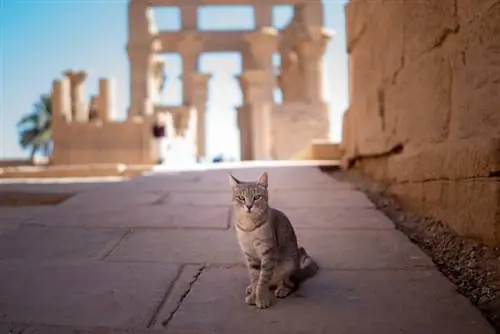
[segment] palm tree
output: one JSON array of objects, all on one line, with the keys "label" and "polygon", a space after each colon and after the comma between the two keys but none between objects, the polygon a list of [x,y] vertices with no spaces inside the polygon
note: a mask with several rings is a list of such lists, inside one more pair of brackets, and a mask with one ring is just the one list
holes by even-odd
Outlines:
[{"label": "palm tree", "polygon": [[34,104],[32,112],[26,115],[19,121],[17,125],[19,133],[19,140],[20,146],[24,149],[30,149],[30,158],[33,159],[37,152],[41,151],[42,155],[46,157],[50,155],[52,140],[52,106],[51,95],[45,94],[40,96],[40,99]]}]

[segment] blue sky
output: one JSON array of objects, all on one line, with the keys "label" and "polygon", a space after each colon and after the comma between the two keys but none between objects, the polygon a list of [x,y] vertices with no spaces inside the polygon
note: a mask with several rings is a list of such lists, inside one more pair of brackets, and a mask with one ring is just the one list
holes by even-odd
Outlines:
[{"label": "blue sky", "polygon": [[[0,52],[0,158],[14,158],[28,156],[18,145],[16,123],[24,113],[29,112],[40,94],[50,92],[52,80],[59,77],[65,69],[84,70],[89,74],[86,84],[86,91],[89,96],[96,93],[99,78],[110,77],[115,79],[118,111],[121,118],[125,117],[129,101],[129,65],[125,48],[127,41],[127,0],[0,0],[0,19],[1,39]],[[234,76],[241,72],[241,59],[237,53],[208,53],[201,56],[199,66],[201,71],[213,74],[209,89],[209,97],[207,114],[208,154],[224,153],[229,156],[238,157],[238,143],[234,108],[241,103],[241,92]],[[347,106],[347,57],[345,45],[344,16],[343,9],[345,1],[325,1],[325,27],[335,30],[336,35],[329,45],[325,57],[325,97],[330,102],[331,138],[340,141],[342,115]],[[251,28],[251,12],[248,6],[206,6],[199,11],[199,28],[209,30]],[[181,73],[179,57],[173,54],[165,54],[168,80],[161,102],[165,104],[180,104],[180,82],[174,78]],[[180,24],[177,12],[169,8],[155,9],[156,24],[162,30],[176,30]],[[292,13],[291,6],[277,6],[274,10],[273,23],[279,28],[288,22]]]}]

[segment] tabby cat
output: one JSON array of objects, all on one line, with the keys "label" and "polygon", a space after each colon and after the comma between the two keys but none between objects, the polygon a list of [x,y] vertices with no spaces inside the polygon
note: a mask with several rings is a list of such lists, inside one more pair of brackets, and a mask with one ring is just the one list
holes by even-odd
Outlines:
[{"label": "tabby cat", "polygon": [[250,284],[247,288],[245,302],[250,305],[255,305],[260,309],[270,308],[272,302],[271,289],[275,289],[273,294],[278,298],[284,298],[294,291],[302,281],[315,275],[319,268],[315,261],[307,254],[303,247],[298,246],[296,235],[290,221],[284,213],[269,206],[268,176],[265,171],[256,182],[245,182],[237,179],[230,173],[229,178],[232,189],[232,201],[236,222],[235,227],[238,241],[244,255],[250,278]]}]

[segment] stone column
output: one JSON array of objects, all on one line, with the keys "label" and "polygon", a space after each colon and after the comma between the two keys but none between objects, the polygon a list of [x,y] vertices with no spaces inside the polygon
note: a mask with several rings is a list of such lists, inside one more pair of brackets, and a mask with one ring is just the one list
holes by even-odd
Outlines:
[{"label": "stone column", "polygon": [[249,94],[249,88],[248,81],[242,76],[237,77],[239,83],[243,98],[243,103],[241,107],[236,108],[237,114],[237,125],[239,130],[240,140],[240,160],[245,161],[252,160],[253,155],[252,142],[252,136],[251,129],[252,131],[251,116],[251,100]]},{"label": "stone column", "polygon": [[154,78],[152,78],[154,59],[154,53],[161,49],[161,43],[156,37],[156,33],[154,25],[152,21],[152,13],[145,1],[131,1],[128,8],[129,40],[127,48],[130,64],[130,104],[127,118],[132,119],[138,116],[148,115],[152,113],[152,104],[151,97],[154,96]]},{"label": "stone column", "polygon": [[273,101],[273,91],[276,85],[276,79],[273,72],[273,64],[272,59],[273,55],[277,50],[277,44],[278,34],[277,30],[271,27],[263,27],[244,36],[249,45],[249,50],[254,61],[253,60],[254,69],[259,70],[264,70],[267,76],[266,83],[266,99],[271,102]]},{"label": "stone column", "polygon": [[183,70],[182,75],[182,86],[183,104],[188,105],[193,104],[193,79],[197,74],[198,57],[203,47],[200,35],[193,31],[189,31],[185,33],[184,37],[177,46],[182,58],[182,66]]},{"label": "stone column", "polygon": [[240,138],[240,161],[247,161],[252,160],[252,150],[251,117],[250,118],[251,107],[248,105],[243,105],[240,107],[236,108],[237,114],[237,125],[239,130]]},{"label": "stone column", "polygon": [[280,72],[278,79],[278,83],[281,89],[283,97],[283,103],[296,102],[300,102],[305,100],[304,83],[302,77],[302,73],[298,61],[298,55],[294,52],[287,52],[289,53],[282,54],[282,58]]},{"label": "stone column", "polygon": [[70,83],[68,77],[64,77],[60,80],[55,80],[53,81],[51,98],[52,108],[55,123],[59,123],[60,120],[63,120],[69,123],[72,121],[71,102],[70,93]]},{"label": "stone column", "polygon": [[273,6],[269,4],[263,3],[258,3],[254,5],[254,8],[255,26],[258,30],[258,28],[267,27],[272,27],[273,25],[272,18],[273,14],[272,10]]},{"label": "stone column", "polygon": [[322,28],[308,28],[306,31],[299,35],[297,40],[298,48],[297,48],[299,59],[303,73],[306,101],[314,103],[324,101],[323,94],[323,56],[325,52],[328,41],[332,38],[332,35]]},{"label": "stone column", "polygon": [[98,117],[101,121],[106,122],[113,121],[116,117],[116,105],[115,94],[114,87],[115,89],[114,80],[110,79],[99,79],[99,96],[97,102]]},{"label": "stone column", "polygon": [[192,91],[190,104],[196,108],[196,117],[197,121],[196,126],[196,155],[198,160],[205,156],[206,152],[206,107],[208,95],[208,83],[212,75],[197,73],[193,73],[191,79],[191,87]]},{"label": "stone column", "polygon": [[78,72],[71,71],[67,70],[69,71],[64,72],[64,76],[68,78],[69,82],[70,89],[71,103],[71,107],[72,119],[78,122],[88,122],[88,111],[86,107],[85,98],[84,83],[87,77],[87,73],[82,71]]},{"label": "stone column", "polygon": [[[270,159],[271,155],[271,114],[273,103],[268,98],[268,85],[269,75],[266,70],[251,70],[243,73],[239,78],[241,87],[244,94],[244,99],[243,112],[247,113],[249,122],[247,128],[250,127],[250,138],[252,153],[251,159],[256,160]],[[244,145],[248,145],[244,138]],[[239,117],[245,119],[243,115]]]},{"label": "stone column", "polygon": [[52,124],[53,130],[52,138],[53,142],[53,151],[51,159],[52,163],[59,163],[63,161],[68,161],[69,157],[69,150],[65,149],[65,143],[68,133],[67,129],[68,123],[71,123],[72,119],[70,95],[70,85],[68,77],[64,77],[60,80],[54,80],[52,86],[51,99],[53,116],[53,120]]}]

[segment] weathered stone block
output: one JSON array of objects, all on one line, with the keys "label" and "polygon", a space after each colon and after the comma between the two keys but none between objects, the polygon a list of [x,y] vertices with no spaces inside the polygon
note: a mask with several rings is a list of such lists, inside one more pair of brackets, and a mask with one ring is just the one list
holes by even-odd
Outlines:
[{"label": "weathered stone block", "polygon": [[448,187],[443,190],[444,203],[447,208],[443,220],[460,235],[468,236],[480,240],[489,244],[498,244],[500,241],[500,178],[478,179],[463,180],[449,183]]},{"label": "weathered stone block", "polygon": [[356,41],[359,40],[360,36],[367,30],[367,26],[371,17],[370,13],[373,7],[373,4],[362,0],[351,0],[346,4],[345,9],[346,32],[347,40],[347,51],[350,53],[355,45]]},{"label": "weathered stone block", "polygon": [[470,21],[479,15],[488,10],[494,5],[499,3],[499,0],[485,0],[481,1],[473,0],[457,0],[457,14],[461,24]]},{"label": "weathered stone block", "polygon": [[375,93],[383,80],[391,80],[395,73],[400,69],[403,64],[403,52],[404,48],[403,41],[403,22],[405,6],[399,2],[386,1],[370,2],[355,1],[351,3],[355,7],[364,7],[358,11],[370,17],[368,18],[361,18],[362,22],[357,24],[363,24],[363,31],[362,36],[357,37],[356,45],[349,49],[349,77],[350,103],[363,99],[366,94]]},{"label": "weathered stone block", "polygon": [[439,1],[406,1],[404,5],[405,10],[404,29],[404,35],[405,59],[407,63],[411,62],[435,47],[440,45],[449,34],[456,31],[458,27],[456,12],[455,0],[443,0]]},{"label": "weathered stone block", "polygon": [[355,165],[356,168],[369,178],[375,181],[383,183],[389,183],[393,182],[393,177],[389,174],[388,165],[388,161],[387,157],[382,156],[380,157],[374,157],[357,161]]},{"label": "weathered stone block", "polygon": [[450,108],[451,71],[447,54],[438,49],[426,54],[416,61],[403,68],[394,84],[387,87],[384,92],[384,109],[385,131],[388,136],[388,141],[393,143],[424,142],[438,142],[443,140],[448,136]]},{"label": "weathered stone block", "polygon": [[462,178],[487,177],[500,171],[500,137],[494,138],[488,138],[481,137],[468,140],[452,141],[440,144],[427,145],[414,151],[391,157],[389,160],[389,173],[395,178],[397,182],[415,182],[428,180],[449,179],[453,180]]},{"label": "weathered stone block", "polygon": [[431,216],[441,221],[460,235],[473,238],[489,244],[498,244],[500,240],[500,178],[483,178],[481,179],[465,179],[453,181],[443,180],[424,182],[394,184],[390,187],[390,191],[397,196],[405,208],[427,216]]},{"label": "weathered stone block", "polygon": [[455,137],[464,138],[475,136],[497,135],[500,131],[500,50],[500,1],[494,6],[476,17],[471,22],[463,24],[460,32],[458,50],[454,53],[452,97],[453,105],[450,134]]},{"label": "weathered stone block", "polygon": [[356,115],[357,122],[353,125],[357,127],[355,139],[357,146],[357,154],[362,156],[380,154],[386,151],[386,142],[384,132],[384,108],[383,101],[377,97],[380,95],[376,92],[366,92],[365,99],[353,103],[350,108]]},{"label": "weathered stone block", "polygon": [[348,161],[356,155],[356,151],[355,146],[356,145],[355,138],[355,134],[356,128],[352,121],[352,113],[350,108],[344,112],[342,123],[343,121],[342,128],[342,135],[341,148],[343,152],[343,155],[341,160],[341,164],[343,168],[348,166]]}]

